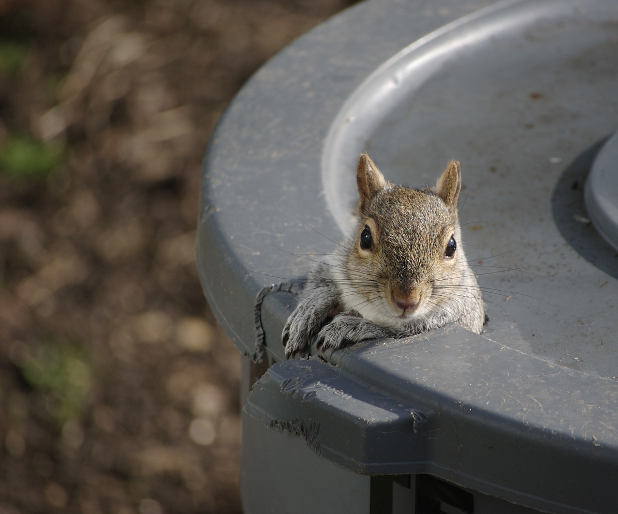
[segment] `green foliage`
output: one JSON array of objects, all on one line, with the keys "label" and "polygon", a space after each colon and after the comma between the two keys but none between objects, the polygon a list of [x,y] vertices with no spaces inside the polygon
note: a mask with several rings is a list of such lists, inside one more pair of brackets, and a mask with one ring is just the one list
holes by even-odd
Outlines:
[{"label": "green foliage", "polygon": [[82,348],[76,345],[65,341],[50,340],[39,345],[35,352],[24,357],[20,367],[23,377],[35,390],[51,397],[55,417],[62,424],[69,420],[78,418],[86,405],[92,381],[93,371],[90,363]]},{"label": "green foliage", "polygon": [[60,145],[53,145],[38,141],[25,137],[9,135],[0,149],[0,173],[14,179],[23,178],[45,178],[57,167],[64,161],[65,155],[64,148]]},{"label": "green foliage", "polygon": [[11,76],[15,76],[19,74],[30,52],[30,49],[28,45],[19,42],[11,41],[0,41],[0,71]]}]

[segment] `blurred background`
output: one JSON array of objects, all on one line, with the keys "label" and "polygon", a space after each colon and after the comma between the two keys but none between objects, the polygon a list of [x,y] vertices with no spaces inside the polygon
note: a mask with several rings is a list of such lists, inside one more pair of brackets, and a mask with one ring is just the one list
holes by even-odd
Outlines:
[{"label": "blurred background", "polygon": [[63,512],[90,514],[241,513],[238,484],[240,435],[239,410],[240,355],[220,329],[203,296],[196,269],[194,251],[201,162],[216,123],[234,94],[258,67],[295,38],[354,1],[339,0],[0,0],[0,514]]}]

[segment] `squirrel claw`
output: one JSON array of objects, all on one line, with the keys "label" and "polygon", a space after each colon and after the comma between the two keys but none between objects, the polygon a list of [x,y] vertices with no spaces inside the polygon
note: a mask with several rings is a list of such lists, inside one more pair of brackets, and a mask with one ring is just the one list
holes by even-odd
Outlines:
[{"label": "squirrel claw", "polygon": [[342,347],[345,341],[352,343],[357,342],[350,338],[350,336],[355,324],[353,320],[359,319],[345,314],[339,314],[334,318],[332,322],[322,328],[317,337],[317,345],[322,353],[328,349],[338,349]]},{"label": "squirrel claw", "polygon": [[382,337],[386,337],[390,334],[385,329],[362,317],[355,311],[349,311],[336,316],[331,323],[323,327],[317,337],[323,353],[327,349],[339,349],[345,346],[363,341],[369,339]]},{"label": "squirrel claw", "polygon": [[321,295],[321,291],[315,291],[309,294],[308,298],[301,302],[290,316],[287,321],[282,332],[282,343],[285,348],[286,357],[290,358],[303,351],[308,347],[313,336],[319,331],[328,315],[336,306],[336,302],[331,300],[325,304],[319,301]]}]

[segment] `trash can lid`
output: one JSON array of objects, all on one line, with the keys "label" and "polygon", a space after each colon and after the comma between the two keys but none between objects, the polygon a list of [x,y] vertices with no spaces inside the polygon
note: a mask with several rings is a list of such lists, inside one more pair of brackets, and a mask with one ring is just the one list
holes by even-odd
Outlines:
[{"label": "trash can lid", "polygon": [[[557,512],[613,512],[618,501],[618,362],[617,341],[618,256],[592,226],[583,196],[587,175],[605,141],[618,127],[618,4],[612,0],[526,0],[506,2],[472,13],[487,2],[377,0],[356,5],[295,42],[256,74],[228,109],[215,134],[205,161],[197,247],[200,276],[211,306],[232,340],[245,355],[255,355],[254,310],[256,294],[267,284],[305,277],[320,254],[329,253],[350,226],[349,210],[356,200],[354,172],[359,153],[366,149],[390,181],[411,185],[432,184],[450,158],[461,160],[464,186],[459,207],[466,253],[479,278],[490,320],[485,334],[476,335],[454,326],[407,340],[367,343],[326,356],[334,366],[313,360],[281,362],[272,366],[250,395],[246,410],[271,426],[301,434],[315,450],[346,467],[364,473],[432,473],[476,489],[534,507]],[[261,312],[267,350],[277,359],[283,358],[280,331],[296,300],[291,293],[266,295]]]}]

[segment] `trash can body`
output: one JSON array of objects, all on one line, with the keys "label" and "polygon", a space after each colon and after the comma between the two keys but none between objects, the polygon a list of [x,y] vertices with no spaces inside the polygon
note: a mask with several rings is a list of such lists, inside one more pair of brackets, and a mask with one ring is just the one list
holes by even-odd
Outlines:
[{"label": "trash can body", "polygon": [[[341,500],[354,512],[459,512],[496,512],[613,513],[618,505],[618,317],[618,257],[591,223],[583,194],[588,175],[602,157],[618,126],[618,3],[612,0],[524,0],[499,3],[404,0],[375,0],[356,5],[293,43],[252,78],[228,109],[216,131],[205,160],[197,247],[199,272],[209,303],[228,334],[246,358],[243,406],[243,499],[246,512],[307,512],[313,501],[320,512],[341,512]],[[356,199],[355,162],[366,149],[390,181],[411,186],[431,185],[450,159],[461,160],[464,185],[459,205],[465,249],[483,291],[490,323],[480,336],[454,326],[406,339],[368,342],[315,359],[284,361],[280,332],[296,301],[294,284],[310,272],[316,254],[328,254],[350,228]],[[259,295],[271,283],[280,284]]]}]

